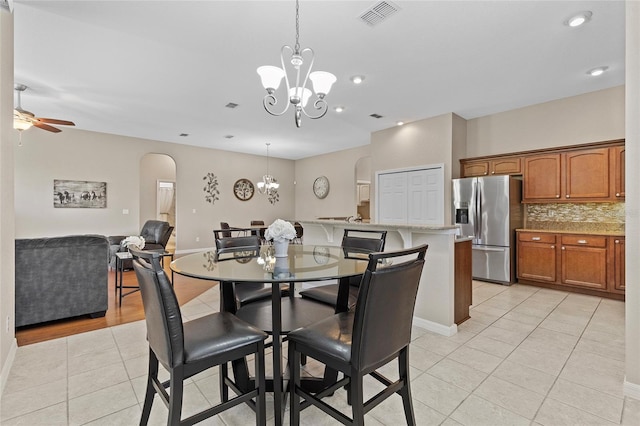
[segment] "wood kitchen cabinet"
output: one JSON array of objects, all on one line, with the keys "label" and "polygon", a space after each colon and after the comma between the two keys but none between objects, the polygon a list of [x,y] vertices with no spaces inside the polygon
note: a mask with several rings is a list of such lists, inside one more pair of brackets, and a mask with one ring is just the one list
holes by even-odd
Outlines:
[{"label": "wood kitchen cabinet", "polygon": [[611,199],[611,191],[610,148],[596,148],[598,149],[579,150],[557,153],[527,156],[524,160],[524,177],[523,202],[591,201],[603,201]]},{"label": "wood kitchen cabinet", "polygon": [[517,231],[517,274],[519,283],[528,284],[619,299],[624,297],[625,284],[624,267],[625,258],[624,237],[615,237],[599,235],[524,231]]},{"label": "wood kitchen cabinet", "polygon": [[517,254],[517,273],[518,279],[532,280],[553,283],[557,282],[557,260],[556,235],[544,233],[536,233],[522,232],[518,233]]},{"label": "wood kitchen cabinet", "polygon": [[613,244],[613,254],[612,258],[613,268],[613,282],[610,289],[615,292],[624,293],[625,289],[625,237],[611,237]]},{"label": "wood kitchen cabinet", "polygon": [[613,178],[612,180],[614,184],[613,192],[614,198],[619,199],[623,199],[625,196],[625,146],[619,146],[617,147],[611,148],[611,156],[613,160]]},{"label": "wood kitchen cabinet", "polygon": [[561,196],[561,180],[562,176],[561,169],[561,160],[562,154],[543,154],[541,155],[529,156],[524,158],[523,201],[559,200]]},{"label": "wood kitchen cabinet", "polygon": [[493,175],[518,175],[522,173],[521,164],[521,157],[502,157],[494,159],[486,160],[462,161],[462,177],[471,177]]},{"label": "wood kitchen cabinet", "polygon": [[601,290],[607,290],[607,281],[609,264],[608,259],[608,244],[609,238],[604,236],[576,235],[561,235],[561,284]]}]

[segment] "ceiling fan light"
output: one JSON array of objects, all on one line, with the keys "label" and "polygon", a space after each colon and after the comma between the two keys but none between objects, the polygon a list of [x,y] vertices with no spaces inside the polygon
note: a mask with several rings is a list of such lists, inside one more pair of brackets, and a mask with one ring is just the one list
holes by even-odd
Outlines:
[{"label": "ceiling fan light", "polygon": [[20,118],[16,118],[15,117],[13,126],[15,130],[22,131],[27,130],[33,126],[32,122]]},{"label": "ceiling fan light", "polygon": [[310,74],[309,77],[312,82],[314,91],[318,96],[322,97],[326,95],[330,92],[332,85],[336,82],[337,78],[331,73],[323,71],[315,71]]},{"label": "ceiling fan light", "polygon": [[274,91],[278,89],[282,80],[285,76],[285,72],[280,68],[273,66],[262,66],[257,68],[257,72],[260,76],[262,85],[265,89]]}]

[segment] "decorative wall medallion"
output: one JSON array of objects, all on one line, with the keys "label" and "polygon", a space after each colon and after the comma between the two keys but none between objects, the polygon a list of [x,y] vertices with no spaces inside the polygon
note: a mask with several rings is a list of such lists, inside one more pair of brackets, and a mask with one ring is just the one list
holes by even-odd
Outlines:
[{"label": "decorative wall medallion", "polygon": [[254,193],[254,187],[253,183],[249,180],[244,178],[242,178],[236,181],[233,188],[234,194],[239,200],[243,201],[247,201],[253,197]]},{"label": "decorative wall medallion", "polygon": [[218,178],[214,173],[210,172],[203,178],[206,182],[206,183],[203,189],[205,193],[205,200],[210,203],[214,204],[215,201],[219,200],[219,195],[220,193],[218,189]]},{"label": "decorative wall medallion", "polygon": [[321,176],[316,178],[313,185],[313,191],[317,198],[324,199],[328,195],[330,186],[329,185],[329,179],[325,176]]}]

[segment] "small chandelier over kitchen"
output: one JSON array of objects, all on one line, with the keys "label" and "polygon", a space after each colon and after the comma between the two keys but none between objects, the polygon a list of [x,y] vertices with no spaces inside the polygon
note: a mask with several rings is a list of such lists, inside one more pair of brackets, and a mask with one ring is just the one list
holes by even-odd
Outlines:
[{"label": "small chandelier over kitchen", "polygon": [[261,194],[265,194],[270,195],[274,192],[279,188],[279,184],[273,176],[269,174],[269,149],[270,143],[266,143],[267,149],[267,165],[266,174],[263,176],[262,181],[258,182],[257,183],[258,192]]},{"label": "small chandelier over kitchen", "polygon": [[[262,66],[257,69],[263,86],[268,91],[263,100],[263,105],[266,111],[275,116],[283,115],[288,109],[290,105],[294,105],[295,121],[297,127],[301,126],[302,114],[312,119],[322,118],[328,110],[328,105],[324,98],[330,91],[333,84],[336,80],[335,76],[329,72],[319,71],[311,72],[314,62],[314,51],[310,48],[300,49],[299,38],[299,2],[296,0],[296,41],[293,49],[288,44],[282,47],[280,56],[282,68],[271,66]],[[275,94],[284,76],[286,86],[286,93],[289,99],[282,111],[278,112],[274,111],[277,101]],[[305,86],[310,79],[317,98],[313,103],[314,112],[308,113],[305,108],[312,94],[311,90]],[[291,81],[296,84],[292,86],[285,66],[285,55],[293,68],[291,71],[295,74],[295,80]],[[305,73],[302,68],[305,63],[304,55],[307,55],[308,67]],[[301,71],[304,75],[305,80],[301,81]]]}]

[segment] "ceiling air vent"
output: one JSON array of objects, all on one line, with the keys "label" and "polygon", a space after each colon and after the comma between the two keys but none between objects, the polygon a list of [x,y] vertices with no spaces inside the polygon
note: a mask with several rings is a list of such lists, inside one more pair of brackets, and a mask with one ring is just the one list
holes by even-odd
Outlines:
[{"label": "ceiling air vent", "polygon": [[224,138],[229,139],[235,138],[234,137],[234,135],[225,135]]},{"label": "ceiling air vent", "polygon": [[370,117],[378,119],[383,117],[384,116],[375,113],[374,114],[370,114]]},{"label": "ceiling air vent", "polygon": [[401,9],[396,5],[388,1],[379,1],[359,15],[360,20],[369,26],[372,27],[378,24],[394,14]]},{"label": "ceiling air vent", "polygon": [[236,108],[237,106],[238,108],[238,104],[230,102],[231,103],[226,104],[225,107],[232,109]]},{"label": "ceiling air vent", "polygon": [[180,133],[179,136],[182,137],[186,137],[190,135],[187,133]]}]

